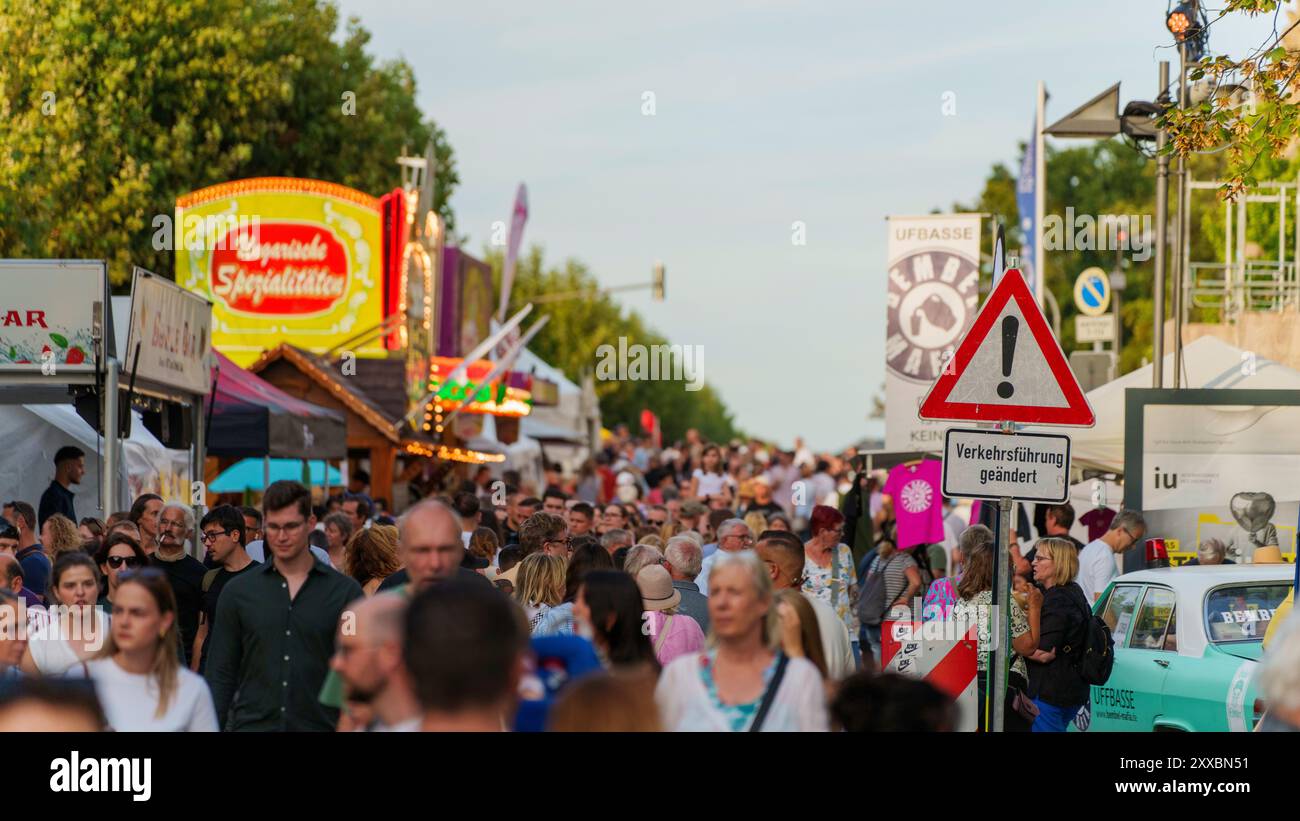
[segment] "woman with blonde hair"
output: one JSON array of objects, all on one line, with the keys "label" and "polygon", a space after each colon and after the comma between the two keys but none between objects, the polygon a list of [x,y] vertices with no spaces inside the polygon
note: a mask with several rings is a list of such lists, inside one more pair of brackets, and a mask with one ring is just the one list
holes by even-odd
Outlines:
[{"label": "woman with blonde hair", "polygon": [[41,536],[42,544],[48,557],[53,561],[59,557],[62,553],[74,550],[82,550],[83,541],[76,525],[73,521],[61,514],[56,513],[45,519],[41,526]]},{"label": "woman with blonde hair", "polygon": [[1082,678],[1076,666],[1084,651],[1091,608],[1081,588],[1073,581],[1079,572],[1078,551],[1071,542],[1060,538],[1044,538],[1035,543],[1035,557],[1032,563],[1034,578],[1046,591],[1041,598],[1031,597],[1029,601],[1029,622],[1038,638],[1037,650],[1028,661],[1029,693],[1040,712],[1032,725],[1032,732],[1064,732],[1090,694],[1089,684]]},{"label": "woman with blonde hair", "polygon": [[205,679],[181,665],[176,600],[166,573],[156,568],[145,568],[122,573],[115,593],[111,629],[105,646],[96,659],[86,663],[87,674],[93,681],[111,729],[119,731],[219,731],[212,697]]},{"label": "woman with blonde hair", "polygon": [[515,597],[524,610],[529,622],[530,633],[535,634],[546,613],[563,602],[565,593],[567,563],[562,557],[540,553],[533,553],[523,559],[518,573]]},{"label": "woman with blonde hair", "polygon": [[744,516],[743,520],[750,530],[756,537],[768,529],[768,524],[766,516],[761,511],[751,511]]},{"label": "woman with blonde hair", "polygon": [[655,696],[666,728],[671,731],[727,731],[736,732],[827,731],[828,719],[823,681],[815,665],[806,658],[791,658],[778,650],[776,601],[772,581],[764,564],[751,549],[718,553],[709,576],[708,605],[714,646],[706,653],[685,655],[670,663],[662,672]]},{"label": "woman with blonde hair", "polygon": [[674,537],[681,534],[683,530],[681,523],[677,521],[668,521],[662,525],[659,531],[659,535],[662,541],[665,545]]},{"label": "woman with blonde hair", "polygon": [[385,578],[399,570],[402,566],[397,554],[397,528],[389,526],[373,525],[369,528],[356,531],[348,542],[344,560],[344,572],[362,585],[363,593],[367,596],[373,595]]}]

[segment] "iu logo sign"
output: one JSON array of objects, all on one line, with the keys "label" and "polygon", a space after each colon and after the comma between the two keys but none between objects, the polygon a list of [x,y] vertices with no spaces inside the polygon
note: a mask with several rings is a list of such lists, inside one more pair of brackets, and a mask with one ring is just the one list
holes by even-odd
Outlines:
[{"label": "iu logo sign", "polygon": [[254,315],[311,315],[329,311],[345,296],[348,285],[348,257],[345,248],[331,232],[321,225],[278,221],[262,221],[257,229],[243,228],[223,237],[211,254],[210,280],[212,293],[232,311]]},{"label": "iu logo sign", "polygon": [[931,383],[941,374],[946,360],[945,352],[950,351],[972,322],[978,303],[978,268],[975,260],[948,250],[913,252],[890,265],[887,318],[886,365],[895,375],[914,381]]}]

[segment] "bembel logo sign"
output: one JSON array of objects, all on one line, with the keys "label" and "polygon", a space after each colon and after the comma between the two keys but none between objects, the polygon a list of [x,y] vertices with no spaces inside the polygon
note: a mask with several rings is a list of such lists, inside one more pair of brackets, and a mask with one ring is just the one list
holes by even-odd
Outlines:
[{"label": "bembel logo sign", "polygon": [[113,758],[109,759],[81,758],[78,751],[72,751],[68,758],[56,758],[51,763],[50,791],[55,792],[119,792],[132,794],[132,801],[141,802],[151,800],[151,758]]}]

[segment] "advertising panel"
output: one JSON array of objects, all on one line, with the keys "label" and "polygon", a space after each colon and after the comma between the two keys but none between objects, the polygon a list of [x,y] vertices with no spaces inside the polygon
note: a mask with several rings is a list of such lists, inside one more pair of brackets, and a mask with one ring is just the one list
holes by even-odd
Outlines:
[{"label": "advertising panel", "polygon": [[0,260],[0,280],[3,284],[3,299],[0,303],[0,373],[28,372],[50,376],[94,373],[94,341],[96,305],[108,312],[106,264],[101,261],[79,260]]},{"label": "advertising panel", "polygon": [[1286,558],[1293,559],[1296,547],[1296,525],[1300,508],[1300,486],[1295,479],[1295,467],[1300,448],[1300,407],[1243,405],[1151,405],[1144,407],[1143,444],[1143,476],[1131,478],[1142,482],[1141,505],[1148,524],[1147,537],[1165,538],[1172,564],[1181,564],[1195,557],[1198,544],[1215,537],[1227,546],[1227,558],[1239,563],[1250,562],[1257,547],[1276,544]]},{"label": "advertising panel", "polygon": [[211,370],[209,362],[210,342],[211,304],[205,299],[137,266],[133,275],[130,321],[123,368],[128,377],[133,372],[137,377],[193,394],[210,393]]},{"label": "advertising panel", "polygon": [[917,419],[918,405],[939,376],[947,359],[973,322],[979,307],[979,237],[981,217],[976,215],[889,217],[886,323],[886,449],[893,451],[940,451],[943,447],[944,425]]},{"label": "advertising panel", "polygon": [[[180,197],[176,205],[176,283],[213,302],[211,344],[243,367],[256,360],[262,352],[284,342],[315,352],[324,352],[383,321],[382,252],[382,222],[379,200],[350,188],[313,180],[282,178],[260,178],[216,185]],[[384,356],[382,338],[350,350],[360,357]]]}]

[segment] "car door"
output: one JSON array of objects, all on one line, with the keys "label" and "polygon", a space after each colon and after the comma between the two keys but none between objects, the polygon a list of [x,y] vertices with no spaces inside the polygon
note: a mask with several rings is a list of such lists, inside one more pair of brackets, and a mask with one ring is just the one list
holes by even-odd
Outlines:
[{"label": "car door", "polygon": [[1131,692],[1122,693],[1121,698],[1128,706],[1128,711],[1134,718],[1137,730],[1148,731],[1157,727],[1164,712],[1166,681],[1171,672],[1181,663],[1189,661],[1178,656],[1176,638],[1176,595],[1171,588],[1148,584],[1127,639],[1126,654],[1127,666],[1131,673]]},{"label": "car door", "polygon": [[[1150,730],[1150,725],[1138,726],[1134,694],[1138,688],[1148,686],[1154,665],[1147,661],[1144,667],[1141,658],[1134,658],[1127,645],[1146,585],[1142,583],[1117,583],[1113,584],[1099,607],[1103,619],[1110,628],[1115,645],[1115,660],[1110,678],[1105,685],[1092,687],[1087,728],[1091,731],[1121,731]],[[1081,729],[1085,728],[1076,719],[1076,725]]]}]

